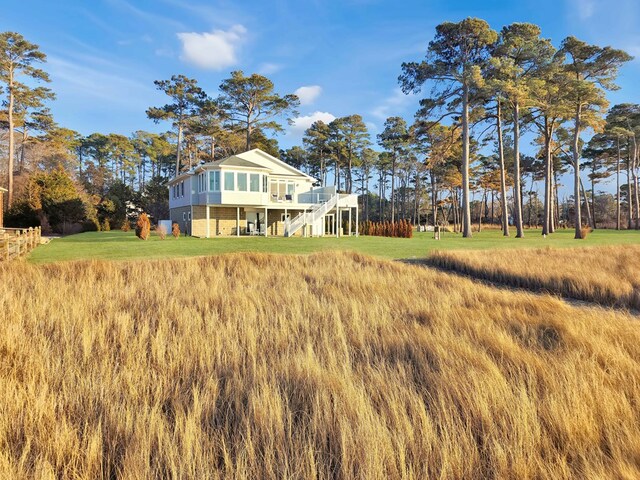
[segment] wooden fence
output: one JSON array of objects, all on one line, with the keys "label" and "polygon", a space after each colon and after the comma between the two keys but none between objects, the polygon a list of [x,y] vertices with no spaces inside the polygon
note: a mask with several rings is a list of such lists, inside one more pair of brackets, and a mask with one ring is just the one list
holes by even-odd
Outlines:
[{"label": "wooden fence", "polygon": [[28,253],[41,243],[41,227],[33,227],[22,229],[8,228],[0,229],[0,260],[6,261],[17,258]]}]

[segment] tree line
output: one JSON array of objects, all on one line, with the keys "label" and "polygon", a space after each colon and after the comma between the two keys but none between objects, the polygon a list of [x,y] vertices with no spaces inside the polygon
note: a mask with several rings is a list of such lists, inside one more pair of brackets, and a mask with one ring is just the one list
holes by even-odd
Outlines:
[{"label": "tree line", "polygon": [[[46,104],[56,96],[47,86],[46,55],[16,32],[0,33],[0,82],[4,99],[1,121],[4,128],[9,215],[24,220],[25,212],[43,216],[35,197],[42,196],[43,178],[49,172],[65,173],[70,179],[67,195],[77,196],[85,207],[84,216],[98,228],[125,221],[128,209],[148,210],[156,219],[167,215],[166,180],[199,164],[258,147],[342,191],[360,194],[363,221],[451,224],[466,237],[472,236],[472,223],[498,223],[507,236],[513,224],[517,238],[524,235],[524,226],[541,226],[541,234],[551,234],[560,226],[574,226],[576,239],[582,237],[583,221],[593,228],[614,223],[616,228],[640,228],[637,136],[640,129],[640,106],[631,103],[609,107],[605,93],[618,88],[615,82],[618,71],[631,57],[622,50],[592,45],[569,36],[556,47],[534,24],[514,23],[495,32],[483,19],[471,18],[439,25],[422,61],[402,63],[399,84],[404,92],[422,95],[412,123],[397,115],[387,118],[380,132],[373,138],[361,114],[346,115],[327,123],[316,121],[304,133],[301,145],[281,150],[275,135],[296,118],[299,100],[294,94],[278,94],[272,81],[265,76],[234,71],[213,94],[205,91],[196,80],[180,74],[154,83],[169,98],[165,105],[149,107],[146,113],[150,121],[171,127],[166,133],[137,131],[128,136],[101,132],[85,136],[56,124]],[[560,199],[560,177],[573,172],[573,195]],[[596,188],[613,174],[617,187],[613,196]],[[523,137],[533,138],[534,155],[521,154]],[[590,183],[585,186],[580,172],[586,167]]]},{"label": "tree line", "polygon": [[3,167],[8,186],[6,224],[19,226],[42,225],[45,230],[64,232],[66,228],[101,229],[119,228],[142,211],[149,212],[154,220],[168,217],[168,179],[193,166],[258,147],[274,155],[279,155],[278,142],[268,134],[283,131],[277,118],[295,115],[299,100],[295,95],[278,95],[271,80],[258,74],[246,75],[236,70],[220,84],[218,97],[208,96],[196,80],[180,75],[155,82],[155,86],[169,97],[169,104],[147,109],[147,117],[157,123],[169,124],[170,130],[161,134],[140,130],[128,135],[96,132],[86,136],[57,124],[47,106],[48,101],[55,99],[55,93],[43,85],[51,81],[44,68],[47,55],[17,32],[0,33],[0,93],[5,99],[0,115],[0,124],[4,130],[1,144],[7,160]]},{"label": "tree line", "polygon": [[[369,209],[369,180],[377,176],[378,215],[393,222],[408,215],[419,222],[422,202],[433,224],[452,222],[465,238],[472,236],[472,205],[479,225],[488,217],[490,195],[492,221],[498,213],[504,235],[509,236],[512,222],[518,238],[524,236],[524,226],[541,223],[543,235],[553,233],[561,222],[575,226],[575,238],[583,238],[583,215],[590,226],[595,229],[602,204],[608,217],[611,195],[596,191],[596,185],[612,174],[616,175],[615,226],[622,229],[622,203],[626,204],[627,228],[639,227],[637,134],[640,106],[631,103],[609,107],[605,92],[618,89],[615,80],[620,67],[633,58],[622,50],[591,45],[574,37],[565,38],[556,49],[549,39],[543,38],[539,26],[527,23],[514,23],[496,32],[483,19],[469,18],[456,23],[450,21],[439,25],[422,61],[402,63],[399,83],[405,93],[425,94],[411,126],[400,116],[389,117],[377,139],[382,152],[373,152],[362,119],[356,115],[326,123],[316,122],[305,133],[302,146],[286,151],[289,160],[304,159],[310,171],[323,177],[328,164],[334,166],[334,184],[350,193],[353,189],[352,168],[357,165],[365,217]],[[562,202],[558,197],[559,175],[573,170],[573,197]],[[529,131],[534,136],[535,156],[521,154],[522,136]],[[580,174],[586,159],[592,188],[585,189]],[[389,198],[387,218],[382,210],[383,199]],[[543,184],[541,201],[533,182]],[[623,184],[620,171],[626,169],[626,180]],[[471,198],[474,193],[481,197],[473,203]],[[344,168],[344,185],[339,173]],[[501,200],[494,209],[494,199]]]}]

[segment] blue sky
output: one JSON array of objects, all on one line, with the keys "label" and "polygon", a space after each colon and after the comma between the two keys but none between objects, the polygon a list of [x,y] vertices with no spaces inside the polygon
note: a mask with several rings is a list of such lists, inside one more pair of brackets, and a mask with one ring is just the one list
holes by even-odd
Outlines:
[{"label": "blue sky", "polygon": [[[154,89],[153,81],[179,73],[196,78],[209,93],[215,96],[220,81],[236,69],[269,75],[280,93],[300,92],[303,103],[297,124],[278,139],[284,147],[299,143],[301,132],[316,118],[325,119],[356,113],[361,114],[375,136],[387,116],[402,115],[411,120],[419,98],[401,94],[397,83],[401,62],[421,59],[438,23],[474,16],[486,19],[495,30],[514,21],[537,23],[556,46],[566,35],[574,35],[586,41],[621,48],[640,57],[640,2],[636,0],[567,0],[475,1],[464,0],[382,1],[371,0],[311,1],[141,0],[32,0],[17,8],[5,9],[0,19],[0,29],[18,31],[48,54],[46,69],[53,79],[51,86],[59,98],[51,106],[58,123],[86,134],[96,131],[128,134],[136,130],[161,130],[144,115],[147,107],[165,103],[164,95]],[[609,95],[611,102],[639,101],[640,60],[635,60],[623,68],[619,81],[622,89]],[[525,153],[534,149],[524,145]]]}]

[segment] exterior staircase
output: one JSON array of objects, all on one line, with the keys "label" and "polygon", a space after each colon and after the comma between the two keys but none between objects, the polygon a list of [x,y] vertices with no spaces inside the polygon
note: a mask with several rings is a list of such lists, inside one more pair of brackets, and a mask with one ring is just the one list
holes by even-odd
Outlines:
[{"label": "exterior staircase", "polygon": [[295,235],[300,229],[306,225],[315,223],[335,207],[338,201],[339,195],[336,193],[326,201],[315,206],[309,211],[302,212],[289,222],[288,228],[285,228],[285,237],[289,237]]}]

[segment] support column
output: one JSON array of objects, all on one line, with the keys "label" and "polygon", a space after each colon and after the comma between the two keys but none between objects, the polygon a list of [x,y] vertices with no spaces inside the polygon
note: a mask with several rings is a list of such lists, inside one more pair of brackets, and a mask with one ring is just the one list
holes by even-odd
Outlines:
[{"label": "support column", "polygon": [[206,238],[210,238],[210,207],[207,203],[206,208]]},{"label": "support column", "polygon": [[355,226],[355,234],[357,238],[359,235],[359,209],[357,206],[355,209],[355,221],[356,219]]},{"label": "support column", "polygon": [[264,221],[265,229],[265,239],[268,235],[268,209],[269,208],[265,207],[265,217]]},{"label": "support column", "polygon": [[236,236],[240,237],[240,226],[239,228],[240,220],[240,207],[237,207],[236,226]]},{"label": "support column", "polygon": [[349,238],[351,236],[352,228],[351,224],[352,218],[352,208],[349,208],[348,213],[349,211],[348,219],[349,223],[348,228],[348,234]]},{"label": "support column", "polygon": [[339,234],[339,217],[340,211],[338,207],[336,207],[336,213],[334,219],[334,228],[336,237],[337,239],[340,235]]},{"label": "support column", "polygon": [[287,223],[288,225],[287,218],[287,209],[285,206],[284,211],[284,215],[285,221],[282,223],[284,223],[284,227],[283,236],[288,235],[287,228]]}]

